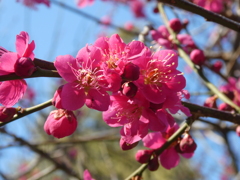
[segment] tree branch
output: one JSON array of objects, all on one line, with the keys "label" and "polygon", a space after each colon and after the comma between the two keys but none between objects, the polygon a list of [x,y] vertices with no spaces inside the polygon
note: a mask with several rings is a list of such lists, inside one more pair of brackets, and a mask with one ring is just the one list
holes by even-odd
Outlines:
[{"label": "tree branch", "polygon": [[207,10],[195,4],[185,0],[158,0],[158,2],[160,2],[168,4],[179,8],[199,15],[203,17],[208,21],[211,21],[217,23],[235,31],[240,32],[240,23],[237,22],[225,17],[221,15]]}]

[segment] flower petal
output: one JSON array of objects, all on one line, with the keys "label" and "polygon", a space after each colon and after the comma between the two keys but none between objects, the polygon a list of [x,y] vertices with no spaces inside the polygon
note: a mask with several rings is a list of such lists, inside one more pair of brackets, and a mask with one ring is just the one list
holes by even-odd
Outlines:
[{"label": "flower petal", "polygon": [[174,147],[170,147],[172,148],[169,148],[163,151],[163,152],[160,156],[160,161],[162,166],[167,169],[170,169],[177,166],[180,160],[180,158]]},{"label": "flower petal", "polygon": [[77,89],[73,86],[76,84],[72,83],[68,83],[63,86],[63,87],[61,95],[62,99],[62,106],[64,109],[71,110],[76,110],[80,108],[84,105],[85,101],[86,98],[84,89]]},{"label": "flower petal", "polygon": [[165,138],[163,138],[162,134],[159,132],[152,132],[154,133],[150,133],[147,135],[142,139],[144,146],[152,149],[157,149],[161,147],[166,141]]},{"label": "flower petal", "polygon": [[15,72],[14,67],[14,66],[16,62],[19,57],[18,57],[17,53],[7,52],[8,53],[4,53],[0,58],[0,71],[1,75],[7,74]]},{"label": "flower petal", "polygon": [[0,84],[0,103],[7,107],[10,107],[16,104],[23,96],[26,90],[27,86],[25,80],[12,80],[10,81],[5,81]]},{"label": "flower petal", "polygon": [[73,72],[75,70],[79,68],[77,67],[75,58],[70,55],[62,55],[64,56],[60,56],[56,57],[56,62],[55,60],[54,65],[58,71],[58,72],[62,78],[63,77],[67,82],[72,82],[76,80],[77,79]]},{"label": "flower petal", "polygon": [[89,108],[94,109],[101,111],[107,111],[109,107],[110,103],[110,97],[108,93],[104,91],[94,89],[90,89],[88,92],[86,99],[86,104]]}]

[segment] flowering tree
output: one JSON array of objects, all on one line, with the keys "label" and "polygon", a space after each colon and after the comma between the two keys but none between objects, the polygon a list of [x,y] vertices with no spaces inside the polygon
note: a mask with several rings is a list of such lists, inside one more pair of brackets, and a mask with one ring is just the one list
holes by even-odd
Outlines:
[{"label": "flowering tree", "polygon": [[[17,0],[18,6],[23,5],[32,12],[46,10],[50,12],[56,7],[68,13],[72,12],[99,25],[91,36],[92,40],[79,48],[74,47],[77,53],[61,52],[53,57],[53,61],[46,58],[39,58],[36,52],[38,45],[29,32],[22,30],[15,36],[15,49],[10,49],[6,46],[0,44],[0,106],[0,133],[6,140],[0,146],[0,150],[7,153],[10,147],[16,150],[20,146],[28,147],[29,157],[23,161],[20,157],[20,163],[8,169],[0,166],[0,175],[4,179],[67,179],[71,178],[89,180],[94,179],[157,179],[159,175],[154,176],[152,171],[161,172],[162,178],[176,179],[187,179],[210,178],[205,174],[215,167],[222,170],[214,175],[215,179],[229,179],[238,177],[239,165],[238,161],[240,157],[233,142],[235,137],[240,135],[240,111],[239,50],[240,28],[237,1],[205,0],[160,0],[152,1],[136,0],[126,1],[122,0],[108,1],[81,0],[65,3],[55,0]],[[119,16],[116,9],[124,7],[134,21],[126,21],[125,16],[121,20],[124,26],[114,21],[113,15]],[[101,18],[96,17],[91,8],[100,4],[103,7],[108,6],[112,10]],[[28,133],[21,134],[11,129],[17,126],[26,126],[25,120],[28,116],[32,119],[32,127],[27,127]],[[6,160],[0,155],[4,166],[14,160],[12,156]],[[55,40],[54,45],[65,43],[59,35]],[[27,84],[32,79],[37,80],[39,87],[34,89],[33,83]],[[215,152],[214,156],[208,155],[205,162],[202,158],[203,154]],[[222,165],[208,167],[204,165],[210,162]],[[84,142],[95,142],[99,144],[88,145]],[[42,93],[42,89],[48,89],[47,93]],[[81,22],[81,30],[86,26]],[[161,169],[166,169],[163,174]],[[15,173],[9,173],[9,169]],[[48,149],[44,148],[48,144]]]}]

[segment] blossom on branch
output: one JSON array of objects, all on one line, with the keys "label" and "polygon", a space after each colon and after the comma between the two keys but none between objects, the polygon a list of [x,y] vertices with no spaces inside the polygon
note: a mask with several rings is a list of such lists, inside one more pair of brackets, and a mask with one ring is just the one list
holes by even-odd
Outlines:
[{"label": "blossom on branch", "polygon": [[[33,63],[34,55],[33,51],[35,48],[35,44],[33,40],[30,44],[29,41],[29,36],[27,32],[22,31],[19,35],[16,36],[16,48],[17,52],[12,52],[8,51],[3,48],[0,48],[1,49],[0,54],[0,75],[5,75],[13,73],[21,77],[27,77],[31,75],[35,70],[36,69]],[[20,80],[15,80],[0,82],[0,103],[8,107],[12,106],[18,102],[20,98],[22,98],[23,95],[26,90],[27,86],[26,81],[22,79],[18,79]]]},{"label": "blossom on branch", "polygon": [[72,111],[68,111],[63,109],[56,109],[58,110],[51,111],[44,125],[44,129],[47,134],[50,135],[51,135],[57,138],[62,138],[71,135],[76,130],[77,126],[77,121],[76,117]]}]

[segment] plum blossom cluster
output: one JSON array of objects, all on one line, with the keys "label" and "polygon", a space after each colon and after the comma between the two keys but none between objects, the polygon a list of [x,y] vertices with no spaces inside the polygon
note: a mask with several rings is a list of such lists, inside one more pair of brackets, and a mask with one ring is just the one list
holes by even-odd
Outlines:
[{"label": "plum blossom cluster", "polygon": [[208,10],[213,12],[220,13],[224,11],[224,7],[226,3],[231,2],[228,0],[224,0],[226,1],[220,0],[193,0],[193,4],[194,3]]},{"label": "plum blossom cluster", "polygon": [[[231,78],[228,78],[228,83],[220,87],[220,91],[223,93],[231,100],[237,105],[240,106],[240,79],[237,79],[233,77],[229,77]],[[219,110],[228,111],[234,111],[234,107],[233,109],[231,106],[224,102],[222,103],[218,106],[217,105],[216,100],[219,98],[216,96],[211,96],[205,101],[204,106],[214,108],[218,108]]]},{"label": "plum blossom cluster", "polygon": [[110,127],[121,127],[120,134],[121,134],[120,145],[123,150],[127,150],[136,146],[139,141],[149,136],[149,132],[162,134],[166,133],[176,125],[175,121],[172,115],[181,111],[187,116],[191,116],[190,111],[181,104],[181,98],[189,98],[189,93],[184,89],[186,82],[183,73],[177,70],[178,62],[178,56],[176,52],[172,50],[164,50],[153,52],[140,41],[133,41],[126,45],[119,35],[115,34],[110,37],[100,37],[91,45],[87,45],[78,51],[76,57],[69,55],[63,55],[56,57],[54,64],[58,72],[67,83],[59,87],[55,93],[53,99],[53,105],[59,109],[49,115],[44,127],[47,133],[59,138],[72,134],[75,130],[77,125],[76,118],[72,112],[86,105],[89,108],[103,112],[103,119]]},{"label": "plum blossom cluster", "polygon": [[[194,64],[199,65],[199,66],[203,65],[205,61],[205,57],[203,51],[197,48],[191,36],[187,34],[177,34],[177,38],[179,42],[180,42],[183,49],[186,53],[190,55],[190,57]],[[166,26],[162,25],[160,26],[159,26],[157,30],[151,30],[150,33],[153,40],[156,45],[163,47],[167,49],[171,49],[175,50],[178,48],[172,40],[172,37],[169,32]],[[179,33],[188,23],[189,22],[183,22],[183,23],[178,19],[176,18],[169,21],[169,26],[175,33]]]}]

